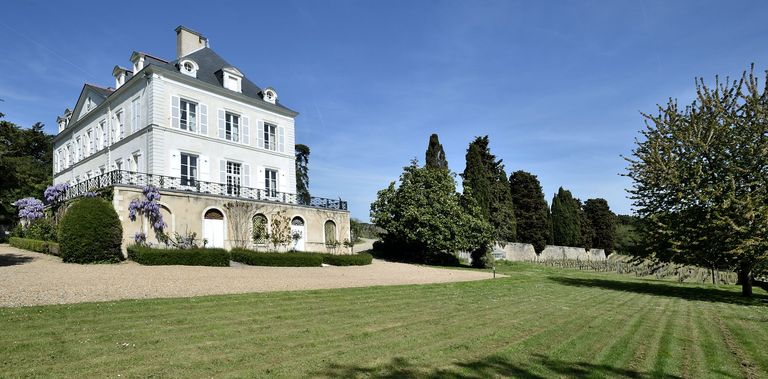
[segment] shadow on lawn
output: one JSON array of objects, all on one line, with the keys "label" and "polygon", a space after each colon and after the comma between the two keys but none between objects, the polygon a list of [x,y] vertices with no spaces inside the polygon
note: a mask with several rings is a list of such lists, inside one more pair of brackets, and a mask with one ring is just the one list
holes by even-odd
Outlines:
[{"label": "shadow on lawn", "polygon": [[16,254],[10,253],[12,254],[0,254],[0,267],[7,266],[11,266],[23,264],[27,263],[33,260],[34,258],[28,256]]},{"label": "shadow on lawn", "polygon": [[564,277],[550,277],[549,279],[557,283],[570,286],[587,287],[595,287],[617,291],[630,292],[657,296],[672,297],[690,300],[729,303],[743,305],[760,305],[760,301],[768,298],[768,296],[760,295],[753,295],[753,298],[745,298],[740,295],[740,292],[727,290],[716,288],[693,287],[671,283],[625,281],[604,279],[584,279]]},{"label": "shadow on lawn", "polygon": [[543,355],[537,354],[525,363],[517,364],[498,356],[491,356],[475,361],[455,363],[452,368],[436,369],[429,369],[421,368],[403,358],[395,358],[387,364],[375,367],[365,367],[353,365],[344,365],[332,364],[325,370],[314,374],[324,377],[339,377],[350,378],[361,377],[384,378],[436,378],[463,379],[497,377],[532,378],[545,378],[555,376],[577,377],[592,376],[597,376],[621,378],[657,378],[674,379],[679,377],[656,372],[651,373],[586,362],[569,362],[561,360],[550,359]]}]

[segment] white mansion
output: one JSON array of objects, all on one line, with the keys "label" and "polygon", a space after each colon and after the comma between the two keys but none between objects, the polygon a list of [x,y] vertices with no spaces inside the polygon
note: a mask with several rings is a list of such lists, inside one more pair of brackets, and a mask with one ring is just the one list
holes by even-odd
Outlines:
[{"label": "white mansion", "polygon": [[295,145],[295,118],[298,113],[282,105],[272,87],[261,88],[211,50],[205,36],[180,25],[176,30],[176,60],[168,61],[140,52],[131,53],[132,68],[113,67],[114,89],[85,84],[73,110],[58,118],[59,129],[54,141],[54,183],[71,183],[70,198],[101,188],[113,187],[113,203],[123,223],[125,245],[131,242],[134,234],[142,227],[140,222],[130,222],[127,217],[129,201],[141,195],[142,186],[150,184],[160,188],[162,210],[169,234],[193,232],[208,240],[210,246],[231,247],[229,217],[223,205],[234,200],[253,202],[258,210],[252,217],[266,218],[268,223],[278,211],[291,218],[291,229],[301,235],[292,247],[298,250],[326,251],[326,246],[349,238],[349,215],[345,201],[313,198],[304,202],[296,196]]}]

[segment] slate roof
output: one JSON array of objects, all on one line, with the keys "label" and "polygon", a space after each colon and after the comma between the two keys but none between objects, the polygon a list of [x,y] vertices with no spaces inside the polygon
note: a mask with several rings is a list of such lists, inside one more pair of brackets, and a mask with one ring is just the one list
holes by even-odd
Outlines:
[{"label": "slate roof", "polygon": [[[211,49],[206,47],[178,59],[168,62],[144,53],[145,57],[145,65],[149,64],[158,66],[175,71],[179,71],[178,65],[181,60],[189,59],[195,62],[198,66],[197,79],[215,86],[222,87],[221,75],[216,74],[224,68],[234,67]],[[241,93],[246,96],[263,101],[262,90],[261,88],[244,76],[241,83]],[[280,104],[279,100],[274,104],[277,106],[293,112],[292,110]]]},{"label": "slate roof", "polygon": [[99,95],[102,96],[102,100],[107,98],[113,91],[114,93],[114,89],[110,88],[105,88],[97,86],[92,84],[87,83],[84,85],[84,89],[83,92],[87,89],[89,88]]}]

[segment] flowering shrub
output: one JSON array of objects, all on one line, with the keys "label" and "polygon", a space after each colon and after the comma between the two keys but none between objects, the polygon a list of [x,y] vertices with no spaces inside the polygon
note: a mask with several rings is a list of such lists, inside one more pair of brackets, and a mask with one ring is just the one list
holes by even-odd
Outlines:
[{"label": "flowering shrub", "polygon": [[55,185],[49,186],[44,192],[44,196],[46,203],[51,204],[59,203],[63,201],[67,191],[71,187],[66,183],[61,183]]},{"label": "flowering shrub", "polygon": [[134,236],[134,240],[136,244],[142,245],[146,244],[146,234],[142,232],[136,232]]},{"label": "flowering shrub", "polygon": [[89,198],[96,197],[99,195],[95,192],[89,191],[84,194],[84,197]]},{"label": "flowering shrub", "polygon": [[28,223],[34,220],[39,219],[44,217],[44,207],[43,203],[39,200],[34,198],[29,197],[18,200],[12,204],[19,209],[18,215],[22,220],[23,222]]},{"label": "flowering shrub", "polygon": [[[142,191],[144,198],[143,200],[137,199],[133,199],[130,203],[128,208],[129,212],[129,219],[134,222],[138,216],[145,216],[149,222],[158,239],[162,241],[167,240],[167,237],[164,233],[165,223],[162,216],[160,206],[157,202],[161,196],[158,189],[155,186],[149,185],[144,187]],[[142,244],[146,242],[146,235],[144,237]],[[135,237],[136,242],[141,243],[136,239],[139,233]]]}]

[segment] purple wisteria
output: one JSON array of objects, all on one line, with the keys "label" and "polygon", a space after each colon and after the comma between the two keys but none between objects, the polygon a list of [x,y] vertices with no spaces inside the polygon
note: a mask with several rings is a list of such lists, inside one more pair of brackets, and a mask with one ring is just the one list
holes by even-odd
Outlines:
[{"label": "purple wisteria", "polygon": [[[167,226],[163,219],[160,206],[157,202],[161,197],[158,189],[151,185],[143,187],[144,200],[134,199],[130,202],[128,209],[129,211],[129,218],[131,221],[135,221],[137,216],[146,216],[149,221],[152,228],[157,236],[164,236],[163,230]],[[138,243],[144,243],[139,241],[139,234],[144,234],[139,232],[135,236],[135,241]],[[146,241],[146,236],[143,236],[143,241]]]},{"label": "purple wisteria", "polygon": [[137,244],[142,245],[146,244],[146,234],[142,232],[136,232],[134,236],[134,242]]},{"label": "purple wisteria", "polygon": [[71,187],[66,183],[62,183],[53,185],[46,188],[44,192],[44,196],[46,203],[50,204],[54,204],[63,201],[67,191]]},{"label": "purple wisteria", "polygon": [[44,206],[41,200],[29,197],[18,200],[12,204],[19,209],[18,215],[23,221],[30,222],[34,220],[39,219],[44,217]]}]

